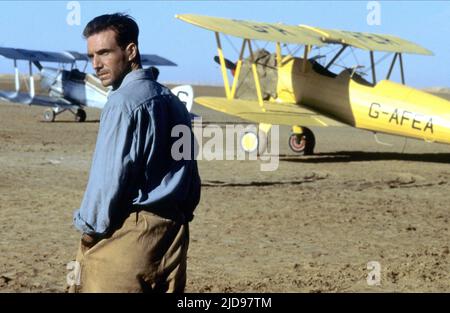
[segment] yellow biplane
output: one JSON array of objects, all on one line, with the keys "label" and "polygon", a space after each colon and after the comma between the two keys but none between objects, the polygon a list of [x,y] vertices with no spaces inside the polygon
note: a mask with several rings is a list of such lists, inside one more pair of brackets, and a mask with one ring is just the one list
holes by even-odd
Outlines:
[{"label": "yellow biplane", "polygon": [[[450,144],[450,102],[446,100],[412,88],[405,85],[402,53],[432,55],[432,52],[414,43],[394,36],[326,29],[302,25],[294,26],[280,24],[255,22],[187,14],[175,16],[181,20],[214,32],[218,50],[218,55],[215,59],[220,65],[223,77],[226,98],[214,97],[199,97],[194,100],[200,105],[254,122],[259,124],[258,133],[246,133],[241,139],[241,145],[244,150],[250,152],[256,146],[260,154],[266,149],[268,132],[273,124],[292,126],[292,133],[289,139],[289,146],[295,153],[312,154],[315,146],[315,138],[308,126],[335,126],[345,124],[365,130],[421,139],[428,141]],[[360,67],[346,68],[339,74],[331,72],[330,68],[348,47],[354,47],[368,51],[371,63],[370,69],[372,74],[371,81],[366,80],[358,71]],[[221,33],[243,39],[238,60],[234,63],[224,58],[220,37]],[[394,54],[386,78],[377,82],[374,58],[374,50]],[[312,48],[338,44],[339,49],[327,64],[321,64],[316,60],[322,56],[309,58]],[[275,43],[275,53],[269,54],[254,50],[251,42],[257,40]],[[282,53],[282,44],[297,44],[304,48],[302,57]],[[389,80],[397,60],[400,68],[401,84]],[[227,69],[231,70],[234,78],[230,86]],[[244,59],[245,50],[248,49],[249,57]],[[245,83],[249,76],[252,84]],[[248,75],[241,79],[246,70]]]}]

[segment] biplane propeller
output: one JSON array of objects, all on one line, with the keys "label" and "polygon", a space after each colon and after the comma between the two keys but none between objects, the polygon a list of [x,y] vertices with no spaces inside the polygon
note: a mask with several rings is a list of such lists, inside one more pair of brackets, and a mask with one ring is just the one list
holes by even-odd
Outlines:
[{"label": "biplane propeller", "polygon": [[[225,58],[224,59],[225,65],[226,69],[227,69],[231,71],[233,76],[234,76],[237,65],[231,61]],[[220,61],[220,57],[215,55],[214,60],[217,64],[221,65]]]},{"label": "biplane propeller", "polygon": [[[244,134],[241,140],[241,147],[246,151],[251,151],[251,147],[258,147],[258,152],[263,153],[267,145],[268,132],[273,124],[286,125],[293,127],[288,143],[293,152],[312,155],[316,141],[313,132],[307,127],[320,127],[349,125],[360,129],[443,143],[450,144],[450,102],[446,100],[422,91],[406,86],[402,54],[411,54],[432,55],[432,52],[412,42],[390,35],[334,30],[302,25],[297,26],[281,24],[266,23],[188,14],[175,15],[180,20],[214,32],[218,54],[214,59],[221,67],[226,97],[196,97],[195,102],[206,107],[259,124],[258,131]],[[339,74],[329,70],[348,47],[368,51],[370,59],[371,81],[367,80],[360,71],[361,65],[343,69]],[[225,59],[221,43],[220,33],[243,39],[237,63]],[[394,54],[385,79],[377,81],[376,66],[373,55],[376,50]],[[328,63],[320,64],[321,55],[310,57],[313,47],[319,48],[337,44],[337,51]],[[254,50],[252,42],[257,40],[275,44],[275,53],[268,53],[265,49]],[[303,55],[297,56],[291,53],[283,53],[282,45],[295,44],[303,47]],[[401,84],[389,80],[396,63],[400,66]],[[231,85],[226,69],[234,71]],[[250,55],[244,59],[245,51]]]}]

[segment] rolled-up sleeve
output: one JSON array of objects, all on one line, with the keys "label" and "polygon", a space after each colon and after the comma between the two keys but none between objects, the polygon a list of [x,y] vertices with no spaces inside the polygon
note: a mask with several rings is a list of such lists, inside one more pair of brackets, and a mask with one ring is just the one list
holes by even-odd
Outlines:
[{"label": "rolled-up sleeve", "polygon": [[131,167],[135,161],[135,133],[136,125],[134,125],[132,117],[120,108],[120,104],[112,105],[105,109],[102,113],[97,141],[93,158],[88,182],[80,208],[74,212],[74,224],[76,228],[83,232],[93,235],[100,235],[108,232],[111,222],[111,217],[120,213],[113,211],[121,209],[121,204],[125,202],[127,197],[127,185],[130,179]]}]

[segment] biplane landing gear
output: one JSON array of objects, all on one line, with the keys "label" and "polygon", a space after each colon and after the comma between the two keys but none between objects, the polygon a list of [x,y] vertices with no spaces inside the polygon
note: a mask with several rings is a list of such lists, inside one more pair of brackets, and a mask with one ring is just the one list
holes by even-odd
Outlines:
[{"label": "biplane landing gear", "polygon": [[46,122],[53,122],[55,119],[56,114],[53,109],[46,109],[43,114],[43,120]]},{"label": "biplane landing gear", "polygon": [[86,112],[82,109],[78,109],[76,113],[75,114],[75,121],[80,122],[84,122],[86,119]]},{"label": "biplane landing gear", "polygon": [[312,131],[306,127],[302,127],[294,126],[293,131],[289,138],[289,147],[293,152],[305,155],[311,155],[314,153],[315,141],[315,137]]}]

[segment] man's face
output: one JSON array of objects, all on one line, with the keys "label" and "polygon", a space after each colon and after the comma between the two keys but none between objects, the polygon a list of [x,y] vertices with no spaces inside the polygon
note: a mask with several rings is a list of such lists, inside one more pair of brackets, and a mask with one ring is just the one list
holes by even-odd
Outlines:
[{"label": "man's face", "polygon": [[126,74],[131,70],[129,56],[127,49],[122,50],[120,46],[117,44],[115,31],[111,30],[106,30],[101,32],[94,34],[87,38],[88,55],[92,62],[92,65],[103,86],[113,86],[114,89],[118,87]]}]

